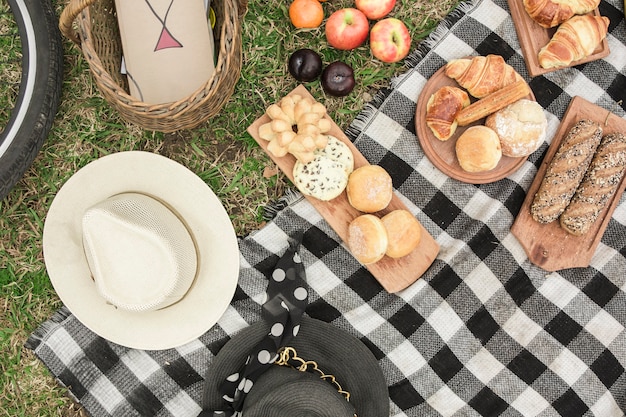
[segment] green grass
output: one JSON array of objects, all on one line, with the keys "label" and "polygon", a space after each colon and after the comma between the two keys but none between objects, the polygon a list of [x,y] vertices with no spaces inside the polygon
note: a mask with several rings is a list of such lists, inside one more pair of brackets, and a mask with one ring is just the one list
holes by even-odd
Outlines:
[{"label": "green grass", "polygon": [[[101,98],[85,60],[78,49],[65,40],[64,80],[61,104],[51,132],[39,155],[24,177],[0,204],[0,416],[78,416],[82,412],[56,383],[45,368],[23,344],[30,333],[61,305],[48,279],[41,251],[42,231],[47,211],[55,195],[64,182],[81,167],[103,155],[126,150],[144,150],[161,154],[181,163],[199,175],[218,195],[230,216],[237,233],[242,236],[262,226],[262,207],[281,196],[290,185],[282,174],[270,175],[276,167],[246,132],[246,128],[268,107],[299,84],[288,74],[286,64],[289,54],[302,47],[314,48],[322,55],[324,64],[339,60],[349,63],[355,70],[358,85],[348,97],[340,98],[326,97],[318,81],[305,84],[313,96],[327,106],[330,115],[344,130],[377,90],[388,85],[390,78],[406,70],[402,63],[384,64],[373,59],[367,44],[353,51],[340,51],[327,47],[323,28],[296,31],[288,20],[289,1],[267,0],[251,0],[243,24],[243,69],[233,95],[219,114],[195,129],[168,134],[146,131],[126,122]],[[412,35],[414,48],[454,6],[458,1],[399,0],[392,14],[407,23]],[[333,10],[354,5],[349,0],[332,0],[323,4],[327,17]],[[54,0],[58,15],[67,2]],[[5,103],[0,94],[0,107],[7,107]],[[1,0],[0,8],[6,7],[6,0]],[[3,54],[8,46],[0,44]]]}]

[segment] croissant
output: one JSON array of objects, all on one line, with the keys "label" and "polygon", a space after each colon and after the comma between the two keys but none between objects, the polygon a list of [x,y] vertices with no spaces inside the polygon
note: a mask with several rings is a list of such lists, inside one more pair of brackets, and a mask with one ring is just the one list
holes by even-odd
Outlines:
[{"label": "croissant", "polygon": [[454,79],[473,96],[477,98],[481,98],[512,83],[523,79],[513,68],[505,62],[502,56],[491,54],[486,56],[476,56],[469,58],[464,58],[451,60],[446,66],[444,71],[447,76]]},{"label": "croissant", "polygon": [[541,67],[546,68],[550,68],[567,66],[574,62],[591,55],[606,36],[608,31],[609,19],[604,16],[582,15],[584,16],[575,16],[560,25],[548,44],[541,49],[538,54],[538,61]]},{"label": "croissant", "polygon": [[468,94],[463,90],[459,88],[451,86],[443,86],[431,95],[427,103],[426,114],[426,123],[437,139],[444,141],[450,138],[456,130],[458,124],[456,120],[456,116],[459,111],[470,104],[470,100]]},{"label": "croissant", "polygon": [[599,6],[600,0],[524,0],[523,3],[526,10],[530,17],[541,26],[545,28],[549,28],[557,26],[575,15],[582,15],[590,12]]}]

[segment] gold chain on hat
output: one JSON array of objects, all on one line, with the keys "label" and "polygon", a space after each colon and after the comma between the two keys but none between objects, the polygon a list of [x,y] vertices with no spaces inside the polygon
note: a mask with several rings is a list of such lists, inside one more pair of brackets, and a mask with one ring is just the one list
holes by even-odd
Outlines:
[{"label": "gold chain on hat", "polygon": [[[284,347],[279,351],[279,355],[275,363],[276,365],[283,366],[287,366],[302,372],[315,372],[319,374],[320,378],[334,385],[340,394],[344,396],[348,402],[350,398],[350,393],[342,388],[335,376],[331,374],[327,374],[319,368],[317,363],[314,361],[307,361],[297,356],[297,351],[292,347]],[[357,417],[356,412],[353,417]]]}]

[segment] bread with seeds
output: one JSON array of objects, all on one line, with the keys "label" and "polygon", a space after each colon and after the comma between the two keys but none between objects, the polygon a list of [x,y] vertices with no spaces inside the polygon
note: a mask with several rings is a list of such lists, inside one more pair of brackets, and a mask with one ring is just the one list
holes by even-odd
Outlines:
[{"label": "bread with seeds", "polygon": [[549,164],[538,190],[534,197],[530,209],[533,219],[544,225],[557,219],[565,210],[587,170],[602,136],[602,129],[599,123],[584,119],[577,122],[569,131],[563,140]]},{"label": "bread with seeds", "polygon": [[590,165],[581,183],[577,189],[570,203],[560,217],[560,226],[573,235],[582,235],[587,233],[602,211],[607,205],[616,191],[623,177],[626,167],[626,135],[619,133],[604,135]]}]

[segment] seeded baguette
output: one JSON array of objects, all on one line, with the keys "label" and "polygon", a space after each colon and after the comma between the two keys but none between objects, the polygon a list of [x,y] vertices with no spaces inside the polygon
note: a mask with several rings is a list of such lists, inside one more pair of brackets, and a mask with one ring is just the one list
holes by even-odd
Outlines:
[{"label": "seeded baguette", "polygon": [[483,118],[527,96],[530,92],[530,88],[524,80],[520,80],[504,87],[473,103],[463,109],[457,114],[456,119],[459,126],[465,126]]},{"label": "seeded baguette", "polygon": [[531,205],[530,209],[533,219],[543,224],[549,223],[557,219],[569,204],[589,165],[602,136],[602,129],[599,124],[590,120],[584,119],[577,122],[569,131],[552,159]]},{"label": "seeded baguette", "polygon": [[626,168],[626,136],[620,133],[604,135],[590,165],[581,183],[577,189],[570,203],[560,217],[560,224],[565,230],[574,235],[582,235],[588,232],[590,228],[597,219],[599,214],[607,204],[618,188]]}]

